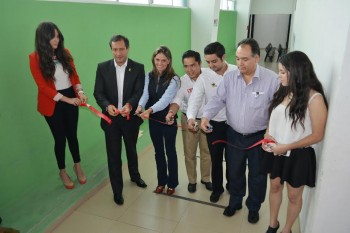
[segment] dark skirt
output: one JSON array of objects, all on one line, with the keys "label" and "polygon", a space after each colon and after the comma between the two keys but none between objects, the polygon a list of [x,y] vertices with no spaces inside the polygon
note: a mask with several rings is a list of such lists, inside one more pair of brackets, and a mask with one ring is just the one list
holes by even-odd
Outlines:
[{"label": "dark skirt", "polygon": [[263,156],[262,171],[270,174],[270,179],[280,177],[282,185],[285,182],[289,183],[292,187],[297,188],[301,186],[306,185],[310,187],[315,187],[316,171],[316,158],[314,149],[311,146],[306,148],[296,149],[292,150],[289,157],[283,156],[275,156],[271,153],[265,152]]}]

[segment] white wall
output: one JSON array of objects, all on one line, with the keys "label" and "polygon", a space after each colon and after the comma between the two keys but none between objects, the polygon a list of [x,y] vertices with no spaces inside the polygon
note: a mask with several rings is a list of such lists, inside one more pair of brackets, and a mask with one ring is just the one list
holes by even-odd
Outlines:
[{"label": "white wall", "polygon": [[[191,9],[191,49],[196,51],[200,53],[203,58],[203,53],[204,47],[208,44],[217,40],[218,24],[219,15],[220,7],[220,0],[189,0],[189,6]],[[217,24],[214,24],[216,19]],[[201,63],[204,65],[206,63]]]},{"label": "white wall", "polygon": [[[296,10],[292,20],[292,29],[290,43],[290,49],[303,51],[308,55],[313,63],[316,73],[323,84],[330,104],[326,133],[323,143],[317,149],[317,162],[318,166],[316,187],[312,189],[305,188],[304,203],[300,219],[301,233],[350,233],[350,146],[349,140],[350,126],[349,118],[350,114],[350,90],[350,13],[350,0],[298,0],[289,1],[296,3]],[[245,13],[247,19],[250,13],[245,10],[250,8],[250,2],[252,2],[252,13],[270,14],[289,13],[276,10],[274,6],[283,3],[292,8],[288,0],[238,0],[237,5],[239,11],[239,6],[243,6],[243,12],[237,12],[241,19]],[[237,42],[241,39],[247,25],[245,20],[237,20]]]},{"label": "white wall", "polygon": [[291,14],[294,12],[296,0],[251,0],[251,7],[250,14]]},{"label": "white wall", "polygon": [[[296,0],[237,0],[236,6],[237,12],[237,26],[236,39],[236,43],[247,37],[247,28],[249,24],[249,20],[250,14],[289,14],[293,14],[295,8]],[[282,43],[283,47],[286,46]],[[264,47],[263,43],[261,46]]]},{"label": "white wall", "polygon": [[350,131],[349,122],[350,108],[348,102],[350,98],[350,81],[349,77],[350,73],[349,59],[350,55],[350,1],[344,0],[310,0],[306,1],[298,1],[293,28],[294,42],[294,49],[303,51],[310,57],[318,76],[325,87],[330,104],[326,133],[323,144],[319,149],[318,157],[317,188],[305,190],[304,206],[300,219],[302,233],[321,233],[325,232],[346,233],[350,232],[350,163],[350,148],[348,140]]},{"label": "white wall", "polygon": [[[256,16],[263,15],[285,14],[292,14],[292,20],[291,25],[293,25],[293,16],[295,9],[297,0],[252,0],[250,14],[255,14]],[[292,35],[290,33],[289,38],[289,42],[288,47],[289,49],[293,46],[291,44],[293,41]],[[282,47],[285,48],[287,44],[283,43],[282,42]],[[284,33],[283,36],[287,36],[287,31],[285,35]],[[286,32],[288,28],[287,26],[286,30]]]},{"label": "white wall", "polygon": [[247,30],[249,23],[250,9],[250,5],[252,0],[237,0],[236,5],[237,17],[237,21],[236,40],[236,44],[242,40],[243,39],[247,38]]},{"label": "white wall", "polygon": [[286,46],[288,32],[289,16],[288,14],[259,14],[255,15],[254,32],[253,37],[259,44],[261,48],[265,48],[271,42],[272,46],[277,48],[280,43],[284,49]]}]

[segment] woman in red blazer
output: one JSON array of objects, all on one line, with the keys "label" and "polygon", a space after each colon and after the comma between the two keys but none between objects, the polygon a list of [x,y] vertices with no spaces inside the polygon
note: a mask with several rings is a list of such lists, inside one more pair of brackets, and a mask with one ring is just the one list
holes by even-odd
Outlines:
[{"label": "woman in red blazer", "polygon": [[74,164],[73,168],[80,184],[86,184],[86,178],[80,166],[80,156],[77,136],[78,114],[78,107],[81,103],[85,103],[87,98],[84,94],[72,57],[67,49],[64,48],[64,38],[58,27],[53,22],[42,22],[36,30],[35,43],[36,50],[29,55],[31,73],[38,87],[38,110],[45,118],[52,132],[55,142],[54,149],[58,166],[60,171],[59,174],[62,181],[66,188],[70,189],[74,188],[74,183],[70,178],[65,169],[65,155],[66,139],[68,142],[69,148],[73,158]]}]

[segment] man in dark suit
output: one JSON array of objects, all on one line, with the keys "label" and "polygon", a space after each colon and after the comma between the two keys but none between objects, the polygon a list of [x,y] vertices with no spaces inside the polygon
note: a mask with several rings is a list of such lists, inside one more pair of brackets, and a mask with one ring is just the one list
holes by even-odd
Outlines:
[{"label": "man in dark suit", "polygon": [[129,41],[125,36],[119,35],[113,35],[109,43],[114,59],[109,60],[98,64],[94,91],[94,96],[98,104],[102,109],[103,113],[109,116],[113,120],[111,125],[101,119],[101,126],[105,133],[106,145],[110,180],[114,195],[114,200],[116,204],[121,205],[124,203],[122,192],[123,188],[122,167],[121,153],[122,149],[122,137],[124,140],[129,172],[131,181],[136,183],[136,185],[143,188],[147,187],[146,183],[142,180],[138,168],[138,159],[136,145],[138,137],[139,127],[143,120],[133,114],[136,109],[143,92],[145,77],[144,65],[136,62],[128,58],[129,45]]}]

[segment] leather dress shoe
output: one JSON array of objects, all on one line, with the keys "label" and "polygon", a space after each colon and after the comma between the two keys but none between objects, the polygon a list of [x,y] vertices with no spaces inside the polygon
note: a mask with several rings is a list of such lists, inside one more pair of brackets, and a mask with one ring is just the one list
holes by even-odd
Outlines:
[{"label": "leather dress shoe", "polygon": [[146,188],[147,186],[147,184],[140,178],[137,180],[135,180],[131,179],[132,182],[136,183],[137,186],[142,188]]},{"label": "leather dress shoe", "polygon": [[232,208],[229,206],[226,207],[223,213],[223,215],[228,216],[226,217],[230,217],[234,215],[236,211],[237,210],[238,210],[242,209],[242,205],[239,206],[235,208]]},{"label": "leather dress shoe", "polygon": [[169,188],[168,186],[167,191],[167,195],[171,195],[175,193],[175,188]]},{"label": "leather dress shoe", "polygon": [[191,194],[192,193],[196,192],[196,183],[194,184],[189,183],[188,186],[188,190]]},{"label": "leather dress shoe", "polygon": [[248,218],[248,222],[251,223],[257,223],[259,220],[259,213],[254,211],[249,211]]},{"label": "leather dress shoe", "polygon": [[212,183],[210,182],[205,182],[201,180],[201,183],[204,184],[207,190],[212,191]]},{"label": "leather dress shoe", "polygon": [[212,193],[210,196],[210,202],[216,203],[216,201],[217,203],[221,195],[221,193],[217,193],[213,192]]},{"label": "leather dress shoe", "polygon": [[166,186],[162,186],[158,185],[155,190],[154,192],[160,194],[158,193],[163,193],[163,191],[165,187]]},{"label": "leather dress shoe", "polygon": [[279,222],[277,222],[277,226],[273,228],[274,227],[269,226],[267,231],[265,232],[268,233],[277,233],[277,229],[278,230],[280,226]]},{"label": "leather dress shoe", "polygon": [[123,205],[124,203],[124,199],[122,195],[122,194],[118,195],[114,195],[114,202],[118,205]]}]

